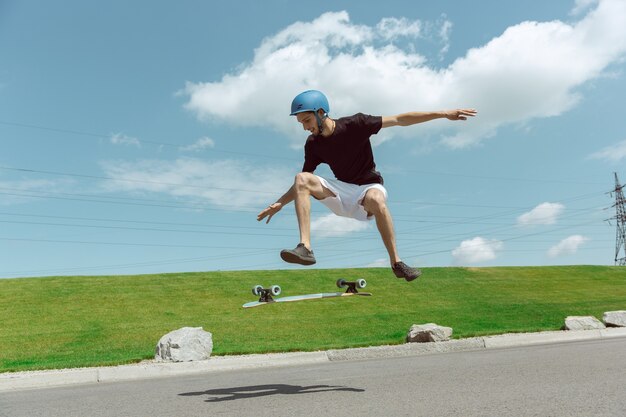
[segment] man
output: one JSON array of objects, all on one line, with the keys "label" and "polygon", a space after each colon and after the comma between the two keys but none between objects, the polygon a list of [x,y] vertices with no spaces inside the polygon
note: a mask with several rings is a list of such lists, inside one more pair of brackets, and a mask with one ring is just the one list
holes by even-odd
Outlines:
[{"label": "man", "polygon": [[[336,214],[364,221],[374,219],[388,253],[392,270],[396,277],[412,281],[421,275],[421,271],[403,263],[397,252],[392,217],[386,204],[387,192],[383,185],[383,178],[375,168],[370,137],[381,129],[396,126],[408,126],[440,118],[452,120],[464,120],[477,114],[475,109],[462,109],[434,112],[413,112],[390,116],[371,116],[360,113],[334,120],[329,117],[329,103],[324,94],[316,90],[308,90],[295,97],[291,106],[291,113],[310,135],[306,141],[304,163],[301,173],[297,174],[293,186],[281,197],[258,214],[257,221],[267,218],[267,222],[287,204],[294,200],[300,234],[300,242],[294,250],[281,250],[281,258],[286,262],[311,265],[316,262],[310,241],[310,195],[320,201]],[[335,180],[323,178],[312,174],[320,163],[327,163],[335,175]]]}]

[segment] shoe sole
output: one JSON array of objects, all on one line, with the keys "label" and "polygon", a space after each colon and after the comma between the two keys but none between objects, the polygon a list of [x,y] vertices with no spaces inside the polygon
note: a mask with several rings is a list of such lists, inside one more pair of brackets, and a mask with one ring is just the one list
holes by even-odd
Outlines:
[{"label": "shoe sole", "polygon": [[303,258],[299,256],[298,255],[288,251],[281,251],[280,255],[281,257],[285,262],[298,264],[302,265],[306,265],[306,266],[315,264],[316,263],[315,259],[309,259]]},{"label": "shoe sole", "polygon": [[[402,275],[396,275],[397,278],[402,278],[406,280],[408,282],[410,282],[418,278],[422,275],[421,270],[420,273],[417,275],[413,277],[406,277]],[[395,275],[395,270],[394,273]]]}]

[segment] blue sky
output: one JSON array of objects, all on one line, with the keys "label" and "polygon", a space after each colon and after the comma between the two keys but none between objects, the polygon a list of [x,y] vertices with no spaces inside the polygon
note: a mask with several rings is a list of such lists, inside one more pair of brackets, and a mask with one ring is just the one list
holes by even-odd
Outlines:
[{"label": "blue sky", "polygon": [[[308,87],[323,90],[330,99],[332,118],[361,112],[379,115],[463,107],[477,108],[479,116],[467,122],[435,121],[407,128],[390,128],[373,137],[375,160],[384,177],[402,258],[414,266],[453,266],[614,264],[615,223],[610,224],[614,171],[626,182],[626,139],[622,108],[625,95],[626,4],[619,0],[499,2],[411,1],[364,2],[348,1],[295,3],[286,1],[246,2],[65,1],[61,3],[0,0],[0,278],[55,275],[125,274],[190,271],[303,268],[282,263],[278,252],[299,242],[293,204],[286,207],[267,224],[256,222],[257,213],[284,193],[302,166],[302,147],[307,135],[288,113],[292,97]],[[312,226],[317,268],[387,266],[388,259],[374,223],[359,223],[332,216],[323,205],[313,201]],[[320,166],[319,175],[333,175]]]}]

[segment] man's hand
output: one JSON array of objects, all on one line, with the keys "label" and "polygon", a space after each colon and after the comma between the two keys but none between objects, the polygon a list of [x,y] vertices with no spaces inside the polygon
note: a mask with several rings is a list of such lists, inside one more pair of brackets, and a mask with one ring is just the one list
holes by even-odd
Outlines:
[{"label": "man's hand", "polygon": [[450,120],[467,120],[468,117],[474,117],[477,113],[478,112],[474,109],[454,109],[456,110],[451,110],[445,111],[445,117]]},{"label": "man's hand", "polygon": [[270,205],[265,209],[258,214],[257,219],[259,221],[263,220],[266,216],[267,218],[266,224],[270,222],[271,218],[279,211],[281,210],[283,205],[281,203],[277,202]]}]

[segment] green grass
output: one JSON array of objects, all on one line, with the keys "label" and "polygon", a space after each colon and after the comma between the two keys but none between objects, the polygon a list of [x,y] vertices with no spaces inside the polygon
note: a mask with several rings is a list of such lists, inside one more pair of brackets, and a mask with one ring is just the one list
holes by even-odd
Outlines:
[{"label": "green grass", "polygon": [[[521,332],[560,329],[567,315],[594,315],[600,319],[604,311],[626,309],[626,270],[622,267],[588,266],[565,267],[431,268],[425,268],[423,278],[410,284],[395,278],[388,269],[265,271],[191,273],[127,276],[63,277],[0,280],[0,372],[119,364],[136,362],[153,357],[156,343],[162,335],[184,326],[202,327],[213,334],[214,355],[315,350],[402,343],[411,324],[432,322],[452,327],[456,338],[512,332]],[[255,298],[250,291],[255,284],[281,284],[283,296],[334,291],[337,278],[366,278],[372,297],[353,297],[285,303],[243,310],[242,304]]]}]

